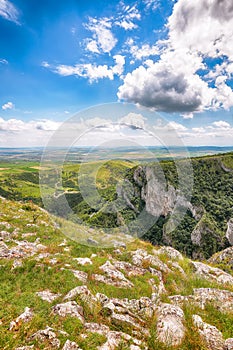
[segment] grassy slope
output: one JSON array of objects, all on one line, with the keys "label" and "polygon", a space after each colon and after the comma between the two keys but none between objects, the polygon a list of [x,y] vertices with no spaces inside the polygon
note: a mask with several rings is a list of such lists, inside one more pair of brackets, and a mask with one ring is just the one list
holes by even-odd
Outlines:
[{"label": "grassy slope", "polygon": [[[152,291],[148,283],[149,274],[144,276],[130,279],[136,287],[131,289],[118,288],[95,282],[91,277],[91,273],[101,273],[98,267],[112,257],[126,261],[131,261],[130,251],[141,247],[151,253],[154,247],[149,244],[138,240],[130,243],[120,256],[116,255],[113,248],[105,249],[92,248],[81,245],[67,238],[68,251],[59,245],[65,237],[59,230],[54,228],[54,224],[51,218],[34,205],[8,201],[0,199],[1,215],[0,230],[17,233],[14,239],[21,240],[25,239],[34,242],[36,238],[40,238],[40,242],[46,246],[46,252],[50,254],[49,256],[37,261],[35,256],[24,259],[22,266],[12,269],[13,260],[5,259],[0,259],[0,349],[11,350],[18,346],[35,344],[36,349],[50,349],[49,344],[40,344],[35,341],[26,341],[38,329],[43,329],[48,325],[56,330],[62,330],[68,332],[70,340],[76,341],[83,350],[93,350],[104,342],[104,338],[96,334],[88,334],[86,338],[82,338],[83,326],[79,321],[71,317],[60,318],[51,313],[51,306],[61,302],[65,294],[73,288],[82,284],[75,278],[70,269],[77,269],[87,272],[89,276],[87,286],[93,293],[100,292],[110,297],[137,299],[143,296],[150,296]],[[233,315],[228,313],[222,313],[209,305],[206,311],[188,304],[185,309],[187,332],[186,338],[179,350],[206,350],[203,345],[191,320],[191,314],[196,313],[202,316],[203,320],[219,327],[226,338],[232,336],[233,322]],[[179,294],[186,295],[192,293],[193,288],[202,287],[223,287],[199,278],[194,275],[189,260],[185,260],[179,263],[186,273],[185,277],[177,270],[164,274],[164,282],[169,295]],[[121,326],[117,327],[112,325],[106,317],[100,313],[100,309],[90,310],[85,304],[85,319],[90,322],[100,322],[109,325],[111,329],[131,332],[130,330]],[[9,323],[24,311],[25,306],[31,307],[35,314],[33,320],[20,326],[18,330],[9,331]],[[148,319],[147,326],[150,330],[150,336],[146,340],[150,350],[161,349],[168,349],[157,342],[155,329],[156,319]],[[51,304],[41,300],[35,293],[47,289],[55,293],[61,293],[61,297]],[[93,259],[93,265],[87,266],[78,266],[72,258],[81,257],[90,257],[94,252],[98,255]],[[35,232],[36,236],[23,237],[22,234]],[[64,345],[66,337],[60,333],[59,338]],[[14,241],[10,239],[7,246],[15,246]],[[170,266],[165,256],[159,257]],[[57,261],[54,265],[50,262],[55,256]],[[130,349],[126,346],[121,346],[119,350]],[[167,302],[167,296],[163,295],[162,299]],[[69,264],[70,266],[64,270],[65,264]],[[83,304],[76,298],[77,303]],[[10,224],[7,229],[6,222]],[[228,288],[233,291],[233,287]]]}]

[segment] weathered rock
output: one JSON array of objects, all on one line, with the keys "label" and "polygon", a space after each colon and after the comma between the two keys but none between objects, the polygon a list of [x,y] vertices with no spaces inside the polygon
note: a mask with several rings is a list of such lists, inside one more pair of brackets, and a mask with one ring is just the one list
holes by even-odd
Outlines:
[{"label": "weathered rock", "polygon": [[86,323],[84,327],[85,327],[86,331],[94,333],[99,333],[97,334],[104,335],[107,339],[107,340],[103,345],[98,347],[98,350],[112,350],[117,348],[122,341],[130,341],[130,340],[136,345],[142,344],[141,343],[138,339],[133,338],[129,335],[122,332],[112,331],[110,331],[109,327],[105,325],[94,323]]},{"label": "weathered rock", "polygon": [[74,260],[79,264],[83,266],[86,265],[92,265],[92,263],[91,259],[86,257],[87,258],[76,258],[72,259]]},{"label": "weathered rock", "polygon": [[26,307],[24,311],[21,315],[16,318],[16,320],[10,322],[9,330],[17,330],[20,326],[22,323],[26,323],[31,321],[34,315],[32,311],[29,307]]},{"label": "weathered rock", "polygon": [[52,348],[56,348],[59,349],[60,345],[60,343],[59,338],[58,340],[56,334],[53,329],[47,326],[46,329],[37,331],[37,332],[33,334],[33,335],[29,338],[33,340],[34,339],[41,341],[39,342],[43,342],[47,341],[50,345]]},{"label": "weathered rock", "polygon": [[115,260],[114,259],[113,264],[116,269],[124,270],[127,276],[131,277],[143,275],[147,273],[148,271],[149,270],[139,267],[135,266],[128,262]]},{"label": "weathered rock", "polygon": [[155,291],[158,295],[159,296],[163,294],[166,294],[167,292],[163,282],[163,277],[161,272],[153,268],[149,268],[149,272],[150,271],[152,275],[157,276],[159,280],[159,284],[158,287],[155,283],[154,279],[150,279],[149,282],[152,286],[154,289],[154,293]]},{"label": "weathered rock", "polygon": [[225,264],[233,269],[233,247],[230,247],[220,252],[215,253],[208,261],[211,263],[216,264]]},{"label": "weathered rock", "polygon": [[233,311],[233,292],[231,292],[227,290],[222,290],[211,288],[197,288],[199,289],[194,289],[194,298],[199,302],[202,307],[205,307],[206,303],[210,302],[214,304],[217,308],[223,311]]},{"label": "weathered rock", "polygon": [[29,345],[31,346],[24,346],[15,348],[15,350],[29,350],[34,349],[34,345]]},{"label": "weathered rock", "polygon": [[119,287],[125,288],[129,288],[133,287],[133,283],[128,280],[124,275],[123,273],[116,269],[114,265],[112,265],[110,261],[107,261],[104,265],[100,266],[100,269],[109,277],[103,276],[105,275],[93,274],[92,277],[97,281],[112,285]]},{"label": "weathered rock", "polygon": [[161,255],[159,254],[166,255],[169,259],[176,260],[183,260],[183,257],[181,253],[175,249],[171,247],[164,246],[157,250],[154,250],[154,254],[156,254]]},{"label": "weathered rock", "polygon": [[0,257],[5,258],[11,259],[14,258],[24,258],[29,257],[34,255],[38,252],[42,250],[46,249],[46,247],[36,241],[34,243],[26,241],[16,241],[15,239],[14,243],[18,244],[10,249],[8,247],[5,243],[1,242],[0,243]]},{"label": "weathered rock", "polygon": [[171,272],[171,271],[166,264],[165,264],[156,256],[149,254],[144,250],[142,249],[138,249],[138,250],[131,252],[132,256],[132,261],[136,266],[143,267],[147,266],[148,268],[150,267],[154,267],[165,273],[167,273]]},{"label": "weathered rock", "polygon": [[130,281],[120,280],[115,280],[111,278],[107,277],[103,275],[97,274],[93,274],[92,277],[95,280],[99,282],[106,283],[104,284],[112,285],[116,287],[123,288],[132,288],[133,286],[133,285]]},{"label": "weathered rock", "polygon": [[5,243],[0,241],[0,256],[1,258],[5,258],[9,257],[10,253],[10,251],[8,247]]},{"label": "weathered rock", "polygon": [[185,336],[184,317],[184,313],[180,307],[169,304],[162,304],[157,311],[158,315],[157,328],[157,336],[159,341],[166,344],[170,346],[177,346],[181,344]]},{"label": "weathered rock", "polygon": [[97,300],[89,290],[86,286],[80,286],[76,287],[69,292],[68,293],[64,298],[64,300],[71,299],[73,299],[78,296],[83,302],[87,303],[89,308],[94,309],[95,305],[97,304]]},{"label": "weathered rock", "polygon": [[198,328],[198,331],[203,341],[206,345],[209,350],[224,350],[224,342],[222,334],[216,327],[203,322],[202,318],[198,315],[193,315],[193,321],[194,325]]},{"label": "weathered rock", "polygon": [[226,338],[224,350],[233,350],[233,338],[228,338],[227,340]]},{"label": "weathered rock", "polygon": [[63,350],[81,350],[75,342],[71,342],[70,340],[67,340],[64,345],[62,349]]},{"label": "weathered rock", "polygon": [[212,288],[197,288],[193,290],[193,295],[184,296],[178,295],[170,296],[169,298],[172,303],[176,305],[181,305],[184,303],[193,303],[199,307],[203,309],[206,307],[206,304],[211,302],[216,308],[222,311],[233,311],[233,292],[231,292],[227,290],[223,290]]},{"label": "weathered rock", "polygon": [[57,293],[59,294],[52,293],[51,291],[47,290],[44,291],[36,292],[36,295],[40,297],[42,300],[47,301],[50,303],[57,299],[57,298],[61,296],[61,294]]},{"label": "weathered rock", "polygon": [[68,315],[71,316],[78,318],[82,323],[84,323],[83,310],[84,309],[80,306],[74,301],[70,301],[68,302],[55,305],[52,309],[53,313],[57,314],[62,317],[64,317]]},{"label": "weathered rock", "polygon": [[[111,316],[111,322],[114,324],[118,326],[129,327],[139,330],[142,332],[143,332],[143,330],[142,323],[144,326],[144,322],[141,321],[142,325],[137,322],[139,320],[134,317],[128,314],[121,314],[113,312]],[[145,332],[146,334],[146,329]]]},{"label": "weathered rock", "polygon": [[106,263],[101,266],[100,265],[100,270],[101,270],[106,273],[106,275],[113,279],[117,279],[123,281],[131,283],[127,280],[123,273],[116,269],[114,265],[112,265],[110,261],[107,261]]},{"label": "weathered rock", "polygon": [[81,282],[86,283],[88,278],[88,274],[86,272],[77,270],[71,270],[76,278],[81,281]]},{"label": "weathered rock", "polygon": [[193,265],[195,269],[195,273],[200,276],[208,280],[217,282],[217,283],[225,285],[225,284],[229,284],[232,285],[233,283],[233,276],[232,276],[229,274],[218,268],[215,268],[203,263],[199,262],[192,262],[192,266]]}]

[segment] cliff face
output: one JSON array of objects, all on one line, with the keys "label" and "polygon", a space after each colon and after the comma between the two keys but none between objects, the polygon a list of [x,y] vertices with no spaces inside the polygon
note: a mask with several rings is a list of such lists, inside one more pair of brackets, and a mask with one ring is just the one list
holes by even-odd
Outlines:
[{"label": "cliff face", "polygon": [[[178,249],[183,250],[180,246],[181,241],[185,250],[189,245],[189,251],[184,251],[194,258],[207,258],[217,251],[225,248],[233,242],[232,235],[232,220],[225,221],[225,225],[213,216],[220,211],[215,204],[210,206],[208,199],[208,191],[203,188],[203,195],[199,185],[194,184],[194,200],[186,197],[182,189],[177,189],[173,183],[165,178],[166,174],[159,165],[147,165],[145,166],[139,166],[134,169],[131,179],[126,181],[130,186],[125,185],[117,193],[126,201],[126,206],[138,214],[141,208],[145,209],[147,213],[154,217],[154,225],[144,238],[156,244],[164,244],[171,245]],[[217,203],[221,210],[221,203],[219,199],[212,199]],[[194,174],[197,184],[201,175]],[[210,199],[212,194],[214,187],[209,189]],[[201,200],[195,200],[198,196]],[[222,172],[226,170],[221,168]],[[202,201],[202,194],[204,198]]]}]

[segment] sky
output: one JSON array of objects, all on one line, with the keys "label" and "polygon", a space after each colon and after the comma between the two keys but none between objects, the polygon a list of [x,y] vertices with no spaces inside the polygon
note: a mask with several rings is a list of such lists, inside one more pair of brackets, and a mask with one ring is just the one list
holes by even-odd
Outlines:
[{"label": "sky", "polygon": [[[119,114],[118,121],[123,122],[125,129],[138,130],[131,137],[137,139],[140,128],[143,139],[143,128],[160,131],[173,130],[185,145],[233,145],[233,0],[140,0],[136,1],[50,0],[0,0],[0,147],[29,147],[46,145],[56,130],[62,126],[64,122],[78,112],[99,104],[108,104],[114,108],[116,102],[134,104],[132,110],[126,108],[126,115]],[[80,120],[80,128],[94,126],[98,117],[99,123],[111,120],[111,111],[108,107],[103,115],[89,115],[89,121]],[[111,139],[118,128],[104,128],[100,130]],[[163,126],[159,125],[159,116],[167,122]]]}]

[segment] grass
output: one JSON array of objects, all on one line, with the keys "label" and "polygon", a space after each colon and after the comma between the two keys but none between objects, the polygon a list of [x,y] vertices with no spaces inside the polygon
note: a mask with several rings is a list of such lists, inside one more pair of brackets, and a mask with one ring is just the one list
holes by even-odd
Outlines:
[{"label": "grass", "polygon": [[[95,273],[103,273],[99,267],[112,258],[124,261],[131,262],[131,251],[143,249],[152,255],[155,248],[150,243],[137,240],[127,243],[127,249],[123,250],[121,255],[116,254],[113,248],[107,248],[89,247],[78,243],[64,236],[60,229],[55,229],[53,219],[31,202],[25,203],[6,201],[0,199],[1,211],[1,221],[10,223],[10,229],[5,224],[0,225],[0,230],[5,230],[9,232],[14,232],[18,235],[17,239],[26,239],[32,242],[39,238],[41,243],[47,247],[45,251],[51,255],[37,261],[34,256],[23,259],[23,265],[12,270],[13,260],[0,259],[0,349],[11,350],[18,346],[34,344],[36,349],[50,349],[49,344],[40,344],[36,341],[27,341],[33,333],[48,326],[53,327],[63,347],[66,337],[57,331],[67,331],[70,340],[75,341],[84,350],[94,350],[105,342],[105,337],[97,334],[87,334],[79,320],[73,317],[61,318],[51,312],[52,306],[63,301],[64,296],[72,289],[82,284],[69,270],[75,269],[87,272],[89,277],[87,286],[93,294],[102,293],[109,297],[122,299],[126,298],[133,299],[138,299],[143,296],[151,297],[152,290],[148,280],[153,277],[149,272],[142,276],[132,277],[126,277],[134,284],[134,288],[119,288],[94,281],[90,276]],[[229,312],[221,312],[209,304],[204,311],[190,304],[184,306],[185,317],[186,335],[184,342],[176,350],[206,350],[192,321],[192,316],[195,312],[200,315],[204,321],[216,326],[223,334],[225,338],[232,337],[233,321],[233,315]],[[205,287],[225,288],[195,276],[190,260],[185,258],[178,262],[186,274],[186,278],[176,269],[168,273],[163,273],[164,283],[169,295],[179,294],[184,295],[192,294],[194,288]],[[83,305],[87,322],[101,322],[109,326],[111,330],[123,331],[132,334],[132,329],[126,325],[114,325],[109,318],[101,312],[101,306],[97,303],[96,307],[92,309],[77,297],[76,300],[78,304]],[[148,339],[141,337],[147,342],[149,350],[170,350],[172,349],[158,342],[156,334],[156,317],[145,320],[146,326],[151,331]],[[26,306],[31,307],[35,315],[31,322],[23,324],[18,330],[9,332],[9,323],[22,313]],[[36,292],[48,289],[54,293],[61,293],[60,297],[51,304],[38,298]],[[90,257],[93,253],[98,255],[92,259],[93,265],[80,266],[73,258],[80,257]],[[58,245],[66,238],[69,251],[64,251],[64,247]],[[130,344],[121,343],[117,348],[123,350],[129,349]],[[36,236],[22,237],[26,233],[36,233]],[[168,296],[162,295],[162,301],[169,302]],[[56,257],[57,261],[53,266],[49,260]],[[164,253],[161,257],[163,262],[168,263]],[[71,264],[65,270],[61,270],[66,264]],[[13,242],[7,242],[8,246],[17,244]],[[159,283],[158,279],[154,276],[155,284]],[[81,335],[86,333],[87,337]]]}]

